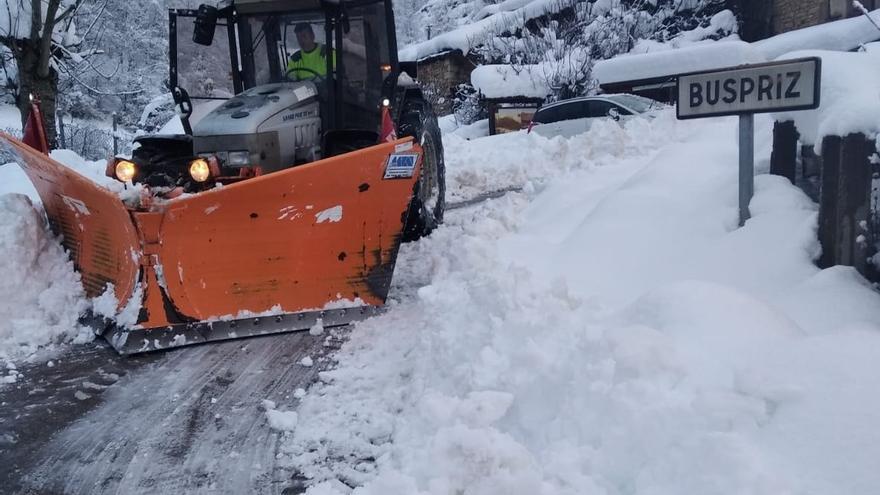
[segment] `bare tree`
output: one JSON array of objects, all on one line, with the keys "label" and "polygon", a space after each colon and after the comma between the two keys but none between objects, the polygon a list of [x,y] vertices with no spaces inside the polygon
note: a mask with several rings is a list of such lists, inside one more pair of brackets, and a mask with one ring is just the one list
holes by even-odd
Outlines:
[{"label": "bare tree", "polygon": [[30,109],[30,94],[40,98],[47,121],[46,135],[52,148],[56,144],[55,114],[59,73],[59,64],[62,60],[80,56],[74,52],[79,43],[72,20],[82,0],[6,0],[5,11],[0,10],[0,43],[9,49],[17,67],[17,83],[16,104],[22,115],[22,126],[25,122]]}]

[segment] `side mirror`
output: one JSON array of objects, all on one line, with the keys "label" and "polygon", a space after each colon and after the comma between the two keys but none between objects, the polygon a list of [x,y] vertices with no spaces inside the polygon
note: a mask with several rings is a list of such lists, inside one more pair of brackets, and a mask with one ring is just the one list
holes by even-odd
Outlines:
[{"label": "side mirror", "polygon": [[619,109],[615,108],[611,108],[608,112],[608,116],[612,119],[616,121],[620,121],[620,114]]},{"label": "side mirror", "polygon": [[218,17],[218,8],[209,5],[201,4],[198,10],[194,24],[193,42],[200,45],[209,46],[213,43]]}]

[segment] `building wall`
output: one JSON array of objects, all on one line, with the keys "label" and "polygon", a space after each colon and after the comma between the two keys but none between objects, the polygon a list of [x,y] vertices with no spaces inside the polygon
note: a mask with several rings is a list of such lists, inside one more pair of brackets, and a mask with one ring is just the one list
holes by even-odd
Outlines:
[{"label": "building wall", "polygon": [[[742,23],[740,33],[742,38],[746,41],[752,42],[775,35],[848,17],[863,15],[860,11],[853,6],[851,0],[728,0],[727,5],[736,12]],[[860,0],[867,9],[871,10],[880,8],[880,0]]]},{"label": "building wall", "polygon": [[[774,34],[778,34],[831,21],[863,14],[853,6],[851,0],[773,0],[772,25]],[[861,0],[862,4],[869,10],[880,8],[880,0]]]}]

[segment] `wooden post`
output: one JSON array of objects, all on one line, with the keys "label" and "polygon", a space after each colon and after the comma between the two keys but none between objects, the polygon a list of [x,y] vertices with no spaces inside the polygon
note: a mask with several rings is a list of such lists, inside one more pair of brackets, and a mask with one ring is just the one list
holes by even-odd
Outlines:
[{"label": "wooden post", "polygon": [[117,136],[118,128],[118,115],[115,111],[112,114],[112,124],[113,134],[112,138],[113,148],[113,152],[114,156],[118,155],[119,151],[118,150],[118,134]]},{"label": "wooden post", "polygon": [[67,149],[66,137],[65,132],[64,119],[63,114],[58,113],[58,119],[57,117],[59,130],[58,137],[59,143],[61,149]]},{"label": "wooden post", "polygon": [[787,178],[794,184],[796,180],[797,162],[797,147],[799,134],[793,121],[786,122],[775,122],[773,133],[773,147],[771,155],[771,166],[770,170],[771,174],[782,176]]},{"label": "wooden post", "polygon": [[829,136],[824,138],[822,146],[822,162],[820,193],[819,230],[818,234],[822,250],[822,254],[819,261],[819,267],[827,268],[837,263],[837,248],[838,190],[841,148],[842,140],[839,136]]},{"label": "wooden post", "polygon": [[488,113],[489,125],[489,135],[496,135],[496,112],[498,107],[497,103],[491,100],[486,100],[487,102]]},{"label": "wooden post", "polygon": [[842,138],[835,136],[824,138],[822,150],[822,175],[820,197],[820,215],[819,236],[823,250],[820,266],[846,265],[855,267],[859,272],[867,276],[869,271],[868,258],[872,252],[870,227],[871,223],[871,195],[873,171],[870,157],[876,152],[874,142],[862,134],[851,134]]},{"label": "wooden post", "polygon": [[744,226],[746,222],[751,216],[749,208],[750,202],[754,195],[754,114],[744,114],[739,117],[739,198],[740,226]]}]

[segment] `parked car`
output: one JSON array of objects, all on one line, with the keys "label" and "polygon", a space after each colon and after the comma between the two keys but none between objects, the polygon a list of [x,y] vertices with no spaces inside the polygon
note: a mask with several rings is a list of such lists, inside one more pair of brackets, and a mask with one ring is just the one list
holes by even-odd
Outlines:
[{"label": "parked car", "polygon": [[536,112],[527,132],[549,137],[557,136],[570,137],[588,131],[593,124],[599,119],[612,119],[618,121],[624,121],[638,115],[653,117],[654,112],[665,107],[660,102],[639,96],[627,94],[616,94],[596,96],[582,97],[561,101],[544,106]]}]

